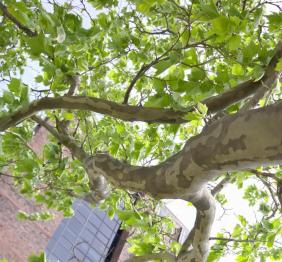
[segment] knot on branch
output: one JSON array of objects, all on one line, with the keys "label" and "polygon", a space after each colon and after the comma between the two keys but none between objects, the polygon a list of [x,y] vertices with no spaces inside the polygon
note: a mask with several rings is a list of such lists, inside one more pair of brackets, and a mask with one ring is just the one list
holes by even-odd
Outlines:
[{"label": "knot on branch", "polygon": [[92,156],[88,158],[87,158],[84,163],[85,169],[88,175],[89,179],[91,193],[85,197],[85,200],[91,203],[96,204],[100,202],[106,198],[109,194],[111,189],[109,184],[104,176],[104,172],[95,165],[95,158],[96,157]]}]

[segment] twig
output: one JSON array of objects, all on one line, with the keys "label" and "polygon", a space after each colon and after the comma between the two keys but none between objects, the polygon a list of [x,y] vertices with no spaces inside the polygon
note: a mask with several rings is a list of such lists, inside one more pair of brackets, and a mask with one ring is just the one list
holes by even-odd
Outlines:
[{"label": "twig", "polygon": [[245,239],[247,240],[237,239],[232,238],[216,237],[210,237],[209,240],[217,240],[231,242],[242,242],[249,243],[262,242],[266,242],[268,241],[259,240],[255,240],[251,239],[253,240]]},{"label": "twig", "polygon": [[231,177],[229,173],[227,173],[227,175],[211,190],[211,194],[214,196],[215,195],[220,191],[221,191],[226,184],[230,181]]},{"label": "twig", "polygon": [[173,49],[178,42],[180,38],[183,34],[185,32],[182,32],[177,38],[176,40],[169,49],[165,51],[165,52],[150,63],[148,64],[144,64],[133,79],[129,85],[125,93],[123,104],[127,104],[129,99],[130,94],[135,84],[150,68],[156,64],[163,60],[166,60],[165,56]]},{"label": "twig", "polygon": [[75,90],[79,87],[80,83],[80,77],[79,75],[75,75],[73,76],[69,76],[68,78],[71,84],[71,85],[66,95],[68,96],[72,96],[75,92]]},{"label": "twig", "polygon": [[0,172],[0,176],[4,176],[13,178],[22,179],[25,177],[23,176],[16,176],[7,174]]},{"label": "twig", "polygon": [[7,6],[4,5],[1,0],[0,4],[0,8],[2,11],[4,16],[10,20],[12,22],[20,29],[25,32],[28,36],[33,37],[37,36],[39,34],[35,31],[32,31],[31,29],[24,25],[15,18],[8,10]]},{"label": "twig", "polygon": [[277,181],[278,181],[282,180],[275,176],[275,174],[267,172],[260,171],[253,169],[249,169],[246,171],[248,171],[258,176],[261,176],[271,178]]},{"label": "twig", "polygon": [[130,94],[133,88],[136,83],[152,66],[156,64],[160,61],[166,59],[161,59],[161,57],[157,57],[155,60],[148,64],[144,64],[140,69],[136,75],[132,80],[129,85],[125,93],[124,100],[123,99],[123,104],[127,104],[129,99]]}]

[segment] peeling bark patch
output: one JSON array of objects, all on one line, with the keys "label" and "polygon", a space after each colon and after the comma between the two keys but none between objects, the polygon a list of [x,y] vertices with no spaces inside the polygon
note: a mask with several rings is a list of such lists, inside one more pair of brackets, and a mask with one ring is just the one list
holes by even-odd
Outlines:
[{"label": "peeling bark patch", "polygon": [[[242,135],[238,138],[230,139],[227,145],[220,145],[223,146],[222,151],[224,153],[228,153],[230,148],[234,151],[240,150],[244,150],[246,149],[246,145],[245,144],[244,139],[246,139],[246,135]],[[224,150],[225,148],[225,152]]]},{"label": "peeling bark patch", "polygon": [[204,211],[210,209],[210,203],[208,198],[204,197],[203,198],[199,198],[201,199],[195,201],[194,203],[193,201],[193,205],[198,209]]},{"label": "peeling bark patch", "polygon": [[214,146],[215,142],[216,139],[210,138],[207,142],[206,144],[198,144],[196,149],[192,150],[193,159],[195,163],[206,170],[209,170],[211,165],[210,166],[211,159],[213,155],[215,150]]},{"label": "peeling bark patch", "polygon": [[178,175],[177,177],[178,181],[178,186],[182,188],[187,188],[187,189],[189,188],[191,184],[193,179],[191,178],[192,179],[187,179],[187,177],[181,174],[182,175]]},{"label": "peeling bark patch", "polygon": [[152,175],[151,178],[149,178],[146,184],[146,189],[153,194],[155,193],[156,195],[157,193],[164,194],[172,194],[176,192],[177,192],[177,190],[174,186],[170,185],[167,184],[164,178],[162,175],[156,176]]},{"label": "peeling bark patch", "polygon": [[282,162],[282,153],[278,153],[280,154],[276,154],[272,156],[269,156],[268,159],[272,161],[279,161],[280,165]]}]

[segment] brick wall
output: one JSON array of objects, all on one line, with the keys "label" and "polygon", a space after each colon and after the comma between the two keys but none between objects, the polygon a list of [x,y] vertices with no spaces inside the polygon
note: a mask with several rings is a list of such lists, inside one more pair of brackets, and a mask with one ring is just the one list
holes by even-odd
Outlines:
[{"label": "brick wall", "polygon": [[[47,244],[49,239],[53,234],[61,220],[63,216],[58,213],[54,213],[55,219],[50,221],[42,222],[38,222],[18,221],[16,217],[19,210],[27,212],[38,212],[43,209],[43,207],[30,200],[24,198],[13,185],[13,180],[9,177],[0,176],[0,260],[5,258],[10,261],[19,262],[26,262],[28,257],[32,253],[38,253],[44,250]],[[47,141],[47,131],[40,127],[30,144],[39,155],[42,151],[43,146]]]},{"label": "brick wall", "polygon": [[10,261],[19,262],[26,262],[28,257],[32,253],[38,253],[45,249],[48,241],[60,222],[62,217],[59,213],[55,213],[55,219],[50,221],[42,222],[37,222],[19,221],[16,217],[18,211],[21,210],[27,212],[39,212],[42,208],[42,207],[29,200],[27,200],[19,194],[17,190],[13,186],[11,178],[5,177],[1,177],[0,184],[1,189],[0,192],[0,258],[2,259],[6,258]]}]

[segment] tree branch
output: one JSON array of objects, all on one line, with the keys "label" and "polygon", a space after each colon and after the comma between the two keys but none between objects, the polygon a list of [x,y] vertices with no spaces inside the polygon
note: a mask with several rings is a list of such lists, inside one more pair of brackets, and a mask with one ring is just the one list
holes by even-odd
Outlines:
[{"label": "tree branch", "polygon": [[[0,131],[3,131],[10,127],[15,125],[27,118],[42,110],[55,109],[86,110],[108,115],[125,121],[142,121],[150,123],[164,123],[179,124],[187,122],[185,115],[189,112],[193,111],[195,107],[191,107],[184,111],[169,109],[162,109],[124,105],[98,98],[83,96],[64,96],[60,97],[47,97],[34,101],[28,105],[6,116],[0,118]],[[215,113],[255,93],[261,86],[264,82],[276,79],[279,72],[275,71],[276,62],[282,57],[282,45],[280,42],[278,47],[262,79],[256,82],[249,80],[226,92],[203,100],[202,103],[206,105],[210,114]]]},{"label": "tree branch", "polygon": [[165,56],[174,48],[181,36],[184,32],[180,34],[179,34],[176,40],[171,46],[168,50],[167,50],[161,55],[148,64],[144,64],[138,72],[136,76],[134,77],[126,91],[124,98],[123,104],[127,104],[128,102],[129,97],[132,90],[137,81],[153,66],[160,62],[161,61],[166,59]]},{"label": "tree branch", "polygon": [[31,119],[36,122],[40,125],[47,129],[55,138],[69,149],[74,156],[75,157],[79,160],[82,161],[86,158],[89,157],[87,153],[76,144],[74,140],[65,134],[64,134],[60,132],[60,133],[53,127],[44,120],[39,117],[33,115]]},{"label": "tree branch", "polygon": [[211,194],[214,196],[215,195],[222,190],[225,185],[230,181],[231,177],[229,173],[227,173],[227,175],[211,190]]},{"label": "tree branch", "polygon": [[70,84],[71,84],[69,89],[66,95],[69,96],[73,96],[75,92],[76,89],[79,88],[80,82],[80,77],[79,75],[75,75],[73,76],[69,76],[69,78],[68,78],[70,82]]},{"label": "tree branch", "polygon": [[256,81],[252,80],[249,80],[238,85],[229,91],[217,96],[205,99],[202,103],[207,105],[210,113],[213,113],[221,110],[231,105],[232,104],[250,96],[254,95],[254,97],[249,104],[244,108],[248,109],[252,108],[254,103],[256,103],[265,93],[269,89],[265,87],[271,87],[276,80],[279,76],[281,72],[276,71],[275,68],[280,58],[282,58],[282,42],[279,42],[276,47],[274,54],[267,67],[263,76],[260,80]]},{"label": "tree branch", "polygon": [[[158,198],[180,198],[192,202],[198,211],[194,226],[183,246],[182,252],[176,261],[204,261],[209,249],[208,239],[215,213],[214,201],[211,195],[204,186],[209,181],[223,172],[251,169],[261,166],[282,163],[282,101],[273,105],[228,116],[212,123],[199,134],[188,141],[182,150],[158,165],[146,167],[130,165],[113,158],[106,154],[97,154],[91,157],[81,149],[77,149],[72,140],[63,134],[56,132],[43,122],[38,122],[45,127],[77,156],[82,163],[91,181],[95,181],[96,177],[103,177],[115,187],[136,191],[146,192]],[[191,244],[193,250],[187,250]]]},{"label": "tree branch", "polygon": [[274,54],[263,77],[260,81],[260,86],[253,95],[247,103],[239,110],[244,111],[245,111],[250,109],[256,106],[260,99],[263,98],[266,93],[271,91],[273,88],[274,84],[282,73],[275,70],[276,65],[281,57],[282,55],[282,42],[279,42],[277,46]]},{"label": "tree branch", "polygon": [[278,178],[274,173],[265,172],[256,170],[257,169],[250,169],[246,171],[253,173],[254,175],[264,177],[271,178],[277,181],[277,182],[281,180],[282,182],[282,179]]},{"label": "tree branch", "polygon": [[[60,133],[53,127],[45,121],[40,118],[36,116],[33,116],[32,119],[33,120],[45,128],[61,143],[68,148],[75,157],[82,162],[83,165],[85,160],[89,159],[90,156],[81,148],[77,145],[75,141],[61,128]],[[97,205],[96,204],[100,201],[104,199],[108,194],[110,189],[108,184],[104,177],[99,174],[94,176],[92,172],[90,177],[89,175],[90,186],[91,192],[82,198],[90,203]]]},{"label": "tree branch", "polygon": [[187,112],[172,110],[174,109],[162,109],[143,107],[124,105],[98,98],[83,96],[63,96],[61,97],[46,97],[35,101],[11,114],[0,118],[0,131],[3,131],[10,127],[15,125],[27,118],[42,110],[55,109],[85,110],[91,111],[111,116],[126,121],[142,121],[150,123],[156,122],[157,123],[183,123],[187,121],[183,118]]},{"label": "tree branch", "polygon": [[[211,194],[204,188],[198,193],[194,196],[188,198],[189,201],[193,203],[193,204],[197,210],[197,213],[194,225],[187,238],[184,242],[180,253],[177,261],[196,261],[198,262],[205,261],[209,251],[209,238],[211,230],[215,215],[215,201]],[[188,250],[190,246],[192,246],[192,250]]]},{"label": "tree branch", "polygon": [[266,241],[261,240],[247,239],[244,240],[240,239],[228,238],[220,237],[210,237],[209,240],[216,240],[230,242],[239,242],[248,243],[263,242],[268,242]]},{"label": "tree branch", "polygon": [[33,37],[37,36],[39,34],[35,31],[32,31],[31,29],[24,25],[15,18],[8,10],[7,6],[4,5],[1,0],[0,4],[0,8],[2,11],[3,15],[16,25],[18,28],[25,32],[28,36]]},{"label": "tree branch", "polygon": [[127,104],[129,99],[130,94],[134,86],[139,79],[153,66],[164,59],[161,59],[161,57],[158,57],[150,63],[148,64],[144,64],[140,69],[136,75],[132,80],[129,85],[125,93],[124,97],[123,104]]}]

